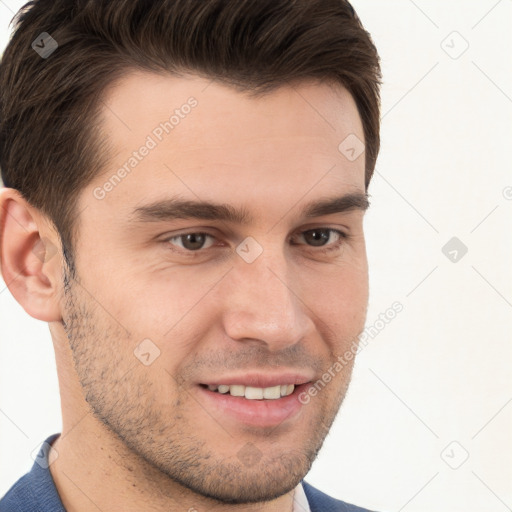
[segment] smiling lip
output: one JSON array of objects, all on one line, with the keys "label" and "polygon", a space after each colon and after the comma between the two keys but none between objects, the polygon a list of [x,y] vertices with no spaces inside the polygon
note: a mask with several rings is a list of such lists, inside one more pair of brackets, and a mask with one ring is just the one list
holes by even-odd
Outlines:
[{"label": "smiling lip", "polygon": [[218,377],[214,379],[203,381],[199,384],[207,385],[242,385],[263,388],[286,384],[293,384],[297,386],[311,381],[315,377],[311,374],[307,375],[303,373],[291,372],[282,372],[278,374],[267,374],[247,373],[235,375]]},{"label": "smiling lip", "polygon": [[[298,418],[304,406],[298,399],[299,394],[308,387],[314,376],[295,372],[282,373],[276,374],[249,374],[225,376],[203,382],[196,386],[201,403],[206,407],[212,417],[221,423],[225,421],[251,426],[266,427],[276,427],[285,422],[288,424]],[[294,384],[294,391],[290,395],[275,399],[249,399],[239,396],[234,396],[210,390],[208,386],[224,385],[241,385],[260,388],[266,388],[279,385]]]}]

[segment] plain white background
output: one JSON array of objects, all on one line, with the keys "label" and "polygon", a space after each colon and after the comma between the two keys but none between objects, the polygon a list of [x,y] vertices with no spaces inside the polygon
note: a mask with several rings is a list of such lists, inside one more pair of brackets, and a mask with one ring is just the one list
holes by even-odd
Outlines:
[{"label": "plain white background", "polygon": [[[416,512],[425,511],[501,512],[512,508],[512,377],[510,371],[512,314],[512,177],[509,154],[512,141],[511,0],[354,0],[353,4],[380,51],[383,66],[382,149],[370,190],[372,205],[365,220],[370,268],[369,327],[397,300],[405,309],[376,334],[358,358],[351,387],[335,424],[306,480],[335,497],[377,510]],[[47,325],[29,318],[0,281],[0,496],[32,465],[31,453],[47,436],[61,430],[60,404],[53,350]],[[3,49],[8,39],[8,21],[23,2],[6,0],[0,2],[0,44]]]}]

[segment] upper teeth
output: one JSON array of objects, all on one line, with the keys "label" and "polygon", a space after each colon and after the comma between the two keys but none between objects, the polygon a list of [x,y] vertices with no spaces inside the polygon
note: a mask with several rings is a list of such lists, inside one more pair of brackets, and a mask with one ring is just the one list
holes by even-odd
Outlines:
[{"label": "upper teeth", "polygon": [[275,399],[292,394],[296,386],[292,384],[287,385],[285,384],[271,387],[262,388],[240,385],[208,385],[208,389],[212,391],[217,391],[224,394],[229,393],[233,396],[245,397],[247,399]]}]

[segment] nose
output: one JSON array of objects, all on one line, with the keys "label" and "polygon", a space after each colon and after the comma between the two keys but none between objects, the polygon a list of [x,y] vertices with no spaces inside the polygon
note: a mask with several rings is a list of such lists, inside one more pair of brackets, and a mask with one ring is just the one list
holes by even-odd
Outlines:
[{"label": "nose", "polygon": [[307,297],[302,297],[298,275],[288,263],[282,251],[275,250],[273,255],[268,248],[253,263],[248,263],[240,258],[236,259],[234,267],[223,282],[221,304],[224,328],[227,335],[233,340],[266,345],[269,350],[279,351],[297,343],[315,328],[311,311],[307,305]]}]

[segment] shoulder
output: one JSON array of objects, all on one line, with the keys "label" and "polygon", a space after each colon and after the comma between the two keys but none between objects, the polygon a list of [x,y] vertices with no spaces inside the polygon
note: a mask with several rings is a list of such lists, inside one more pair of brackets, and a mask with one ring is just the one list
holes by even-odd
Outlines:
[{"label": "shoulder", "polygon": [[353,505],[344,502],[331,497],[304,481],[301,481],[312,512],[372,512],[372,511]]},{"label": "shoulder", "polygon": [[49,469],[48,450],[52,443],[60,434],[54,434],[46,439],[42,445],[30,471],[15,482],[0,501],[0,512],[65,512],[64,508],[59,496]]},{"label": "shoulder", "polygon": [[31,475],[28,473],[16,481],[7,492],[0,500],[0,512],[23,512],[23,510],[28,510],[23,508],[26,503],[32,501],[32,482]]}]

